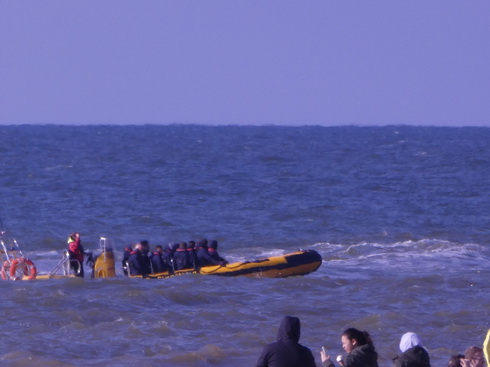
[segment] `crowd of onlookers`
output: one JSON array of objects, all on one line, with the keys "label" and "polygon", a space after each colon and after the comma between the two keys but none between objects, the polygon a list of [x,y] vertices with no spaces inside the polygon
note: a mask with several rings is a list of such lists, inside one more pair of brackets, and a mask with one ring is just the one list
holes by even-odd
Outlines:
[{"label": "crowd of onlookers", "polygon": [[[279,328],[276,342],[268,344],[264,347],[257,363],[257,367],[316,367],[315,359],[310,349],[299,344],[300,332],[300,321],[297,317],[285,316],[282,321]],[[348,328],[342,333],[341,338],[342,347],[346,353],[344,356],[339,355],[336,360],[340,367],[378,367],[378,355],[370,335],[365,331],[360,331],[354,328]],[[422,346],[422,342],[419,336],[412,332],[407,332],[401,338],[399,346],[400,354],[394,358],[392,363],[394,367],[430,367],[430,358],[426,349]],[[464,354],[451,356],[447,367],[485,367],[485,361],[483,349],[476,346],[468,347]],[[319,354],[323,367],[334,367],[335,365],[323,347]]]},{"label": "crowd of onlookers", "polygon": [[208,241],[204,239],[197,242],[193,241],[176,243],[172,243],[164,247],[160,245],[155,246],[154,252],[150,250],[150,246],[148,241],[143,241],[129,246],[124,249],[124,253],[122,261],[123,271],[125,275],[135,275],[146,276],[150,274],[157,274],[167,272],[172,273],[179,270],[192,269],[197,269],[205,266],[216,265],[225,265],[226,261],[219,255],[217,249],[219,243],[215,240]]}]

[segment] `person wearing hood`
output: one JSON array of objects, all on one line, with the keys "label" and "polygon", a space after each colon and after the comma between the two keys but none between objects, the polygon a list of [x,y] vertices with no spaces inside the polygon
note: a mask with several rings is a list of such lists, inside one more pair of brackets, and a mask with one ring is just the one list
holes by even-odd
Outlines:
[{"label": "person wearing hood", "polygon": [[[378,356],[372,341],[369,335],[366,331],[360,331],[354,328],[350,328],[343,331],[341,338],[342,346],[347,355],[344,361],[340,360],[339,362],[342,367],[378,367],[378,361],[377,363]],[[333,367],[334,363],[331,361],[330,356],[321,351],[321,358],[323,367]]]},{"label": "person wearing hood", "polygon": [[314,357],[309,348],[299,344],[300,334],[300,321],[297,317],[285,316],[282,321],[278,330],[277,341],[273,343],[265,345],[256,365],[258,367],[316,367]]},{"label": "person wearing hood", "polygon": [[423,348],[421,340],[418,335],[412,332],[406,332],[402,337],[400,342],[399,347],[402,353],[396,357],[393,361],[393,367],[430,367],[430,360],[428,352]]}]

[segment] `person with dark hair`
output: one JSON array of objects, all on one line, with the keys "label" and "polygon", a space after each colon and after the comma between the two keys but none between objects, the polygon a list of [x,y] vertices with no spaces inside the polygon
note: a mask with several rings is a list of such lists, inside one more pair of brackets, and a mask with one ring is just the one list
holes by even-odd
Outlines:
[{"label": "person with dark hair", "polygon": [[[377,363],[378,356],[370,336],[366,331],[360,331],[354,328],[347,328],[342,334],[341,338],[342,346],[347,355],[344,362],[338,362],[344,367],[378,367],[378,361]],[[326,355],[324,351],[321,351],[321,358],[323,367],[333,367],[334,363],[331,360],[329,355]]]},{"label": "person with dark hair", "polygon": [[423,348],[421,340],[417,334],[410,332],[406,332],[402,337],[400,342],[399,347],[402,353],[393,360],[394,367],[430,367],[430,360],[428,352]]},{"label": "person with dark hair", "polygon": [[466,349],[464,356],[464,358],[460,360],[461,364],[462,367],[484,367],[485,365],[485,361],[484,354],[482,348],[481,348],[477,346],[471,346]]},{"label": "person with dark hair", "polygon": [[187,250],[187,244],[186,242],[182,242],[176,250],[173,256],[174,270],[181,270],[190,268],[189,263],[189,256]]},{"label": "person with dark hair", "polygon": [[128,261],[132,251],[133,251],[132,246],[133,245],[128,245],[128,246],[124,248],[123,256],[122,260],[122,264],[123,274],[126,276],[128,276]]},{"label": "person with dark hair", "polygon": [[215,240],[211,240],[208,245],[208,252],[211,258],[212,258],[220,263],[220,265],[226,265],[227,261],[223,258],[219,256],[217,249],[218,246],[218,242]]},{"label": "person with dark hair", "polygon": [[81,241],[80,234],[77,232],[75,232],[69,236],[67,241],[68,245],[68,250],[70,262],[70,267],[73,271],[76,276],[84,278],[84,270],[83,266],[84,256],[84,250]]},{"label": "person with dark hair", "polygon": [[187,246],[187,250],[189,258],[189,264],[190,268],[197,269],[197,260],[195,248],[195,241],[189,241]]},{"label": "person with dark hair", "polygon": [[464,355],[458,354],[459,355],[455,355],[451,356],[448,365],[448,367],[462,367],[461,362],[462,359],[464,359]]},{"label": "person with dark hair", "polygon": [[150,254],[150,260],[152,269],[152,273],[162,273],[168,270],[168,266],[164,260],[163,255],[164,253],[163,248],[161,245],[157,245],[154,252]]},{"label": "person with dark hair", "polygon": [[276,342],[265,345],[256,365],[258,367],[316,367],[314,357],[309,348],[299,344],[300,334],[300,321],[297,317],[285,316],[282,320],[278,330]]},{"label": "person with dark hair", "polygon": [[205,239],[199,241],[196,247],[196,255],[198,267],[203,267],[213,265],[220,265],[219,261],[212,258],[208,252],[208,241]]}]

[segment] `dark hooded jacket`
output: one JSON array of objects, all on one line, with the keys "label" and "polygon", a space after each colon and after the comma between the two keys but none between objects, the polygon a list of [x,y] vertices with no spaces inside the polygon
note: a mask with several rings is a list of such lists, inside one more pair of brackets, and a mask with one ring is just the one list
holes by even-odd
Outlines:
[{"label": "dark hooded jacket", "polygon": [[[345,359],[344,367],[378,367],[377,360],[378,356],[373,345],[369,343],[357,347],[350,352]],[[334,365],[331,360],[328,360],[323,363],[323,367],[333,367]]]},{"label": "dark hooded jacket", "polygon": [[414,347],[409,349],[395,358],[393,361],[395,367],[430,367],[430,360],[429,356],[427,352],[423,347],[419,346]]},{"label": "dark hooded jacket", "polygon": [[122,266],[124,274],[125,275],[127,276],[128,274],[128,270],[127,268],[128,264],[127,264],[132,251],[131,246],[127,246],[129,247],[124,248],[124,250],[122,262]]},{"label": "dark hooded jacket", "polygon": [[211,240],[208,246],[208,253],[212,259],[219,262],[221,264],[226,264],[226,260],[224,258],[220,257],[217,250],[218,244],[216,240]]},{"label": "dark hooded jacket", "polygon": [[197,262],[197,260],[195,248],[195,244],[192,240],[191,242],[190,240],[187,250],[189,258],[189,266],[194,269],[195,269],[198,267]]},{"label": "dark hooded jacket", "polygon": [[189,255],[185,246],[181,246],[174,252],[173,257],[173,261],[175,270],[181,270],[190,268],[190,266]]},{"label": "dark hooded jacket", "polygon": [[263,350],[261,355],[258,360],[256,367],[314,367],[316,366],[314,358],[310,350],[306,347],[299,344],[300,334],[300,321],[297,317],[285,316],[282,321],[278,331],[277,342],[266,345]]},{"label": "dark hooded jacket", "polygon": [[153,273],[160,273],[164,272],[168,270],[168,266],[164,260],[163,253],[161,253],[157,251],[154,251],[150,256],[151,265]]},{"label": "dark hooded jacket", "polygon": [[148,275],[151,272],[149,258],[140,251],[137,250],[132,251],[128,261],[130,271],[130,275],[141,275],[144,277]]},{"label": "dark hooded jacket", "polygon": [[170,272],[173,272],[174,268],[173,259],[173,254],[175,250],[173,249],[174,245],[173,244],[169,244],[169,246],[164,249],[164,252],[162,256],[163,258],[163,260]]},{"label": "dark hooded jacket", "polygon": [[207,245],[207,240],[203,240],[198,243],[198,244],[196,248],[196,254],[197,264],[199,267],[203,267],[213,265],[220,265],[219,261],[214,259],[209,255]]}]

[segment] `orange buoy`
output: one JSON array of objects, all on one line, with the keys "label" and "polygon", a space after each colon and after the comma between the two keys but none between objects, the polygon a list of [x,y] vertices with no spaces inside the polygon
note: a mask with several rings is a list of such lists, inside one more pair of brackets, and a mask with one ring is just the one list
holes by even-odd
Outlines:
[{"label": "orange buoy", "polygon": [[22,270],[25,276],[28,276],[28,279],[31,280],[35,279],[37,275],[37,270],[35,266],[32,261],[26,258],[16,258],[18,259],[14,259],[10,265],[10,269],[9,274],[11,279],[15,279],[17,268],[20,264],[22,266]]}]

